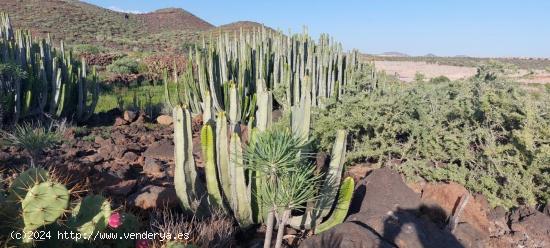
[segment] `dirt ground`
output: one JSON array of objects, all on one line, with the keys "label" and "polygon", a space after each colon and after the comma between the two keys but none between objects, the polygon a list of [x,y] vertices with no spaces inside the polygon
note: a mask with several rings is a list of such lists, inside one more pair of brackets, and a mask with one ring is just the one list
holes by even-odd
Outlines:
[{"label": "dirt ground", "polygon": [[416,72],[419,72],[425,75],[427,79],[444,75],[445,76],[452,80],[471,77],[476,74],[476,68],[433,64],[429,64],[425,62],[403,61],[375,61],[376,69],[385,71],[391,75],[396,75],[401,81],[410,82],[414,81]]},{"label": "dirt ground", "polygon": [[[421,73],[428,79],[440,76],[445,76],[452,80],[467,78],[476,75],[476,68],[472,67],[455,66],[434,64],[424,62],[410,61],[374,61],[376,68],[380,71],[386,71],[388,74],[397,76],[397,78],[405,82],[410,82],[414,81],[417,72]],[[520,82],[528,84],[533,83],[545,84],[550,83],[550,72],[543,70],[533,70],[531,74],[528,70],[521,69],[515,74],[510,76]]]}]

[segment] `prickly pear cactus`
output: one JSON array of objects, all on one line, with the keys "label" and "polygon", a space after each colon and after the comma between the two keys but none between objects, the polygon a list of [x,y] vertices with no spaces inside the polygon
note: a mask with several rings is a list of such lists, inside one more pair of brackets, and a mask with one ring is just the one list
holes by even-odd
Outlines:
[{"label": "prickly pear cactus", "polygon": [[111,210],[110,203],[104,197],[96,195],[91,195],[86,197],[74,207],[73,211],[72,216],[69,220],[68,224],[70,227],[75,229],[79,232],[85,237],[87,237],[97,232],[101,232],[107,227],[108,223],[109,216],[111,215]]},{"label": "prickly pear cactus", "polygon": [[[121,237],[125,234],[130,233],[135,233],[139,231],[141,224],[138,218],[132,214],[127,213],[123,213],[121,218],[122,220],[122,225],[117,228],[109,228],[109,233],[118,233],[117,237]],[[125,239],[121,240],[104,240],[106,247],[119,248],[134,248],[136,240],[130,239]]]},{"label": "prickly pear cactus", "polygon": [[45,182],[49,180],[49,175],[47,171],[43,169],[39,168],[32,168],[23,172],[13,181],[8,190],[9,195],[8,200],[15,202],[19,202],[26,197],[28,191],[34,186],[41,183]]},{"label": "prickly pear cactus", "polygon": [[44,182],[34,186],[30,189],[21,203],[22,207],[22,213],[25,227],[24,230],[28,231],[35,230],[42,226],[55,222],[64,213],[68,206],[69,202],[69,192],[63,185],[51,182]]}]

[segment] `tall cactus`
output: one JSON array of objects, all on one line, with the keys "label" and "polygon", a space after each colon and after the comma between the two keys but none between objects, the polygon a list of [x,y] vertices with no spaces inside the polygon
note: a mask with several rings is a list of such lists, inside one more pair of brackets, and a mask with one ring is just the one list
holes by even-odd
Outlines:
[{"label": "tall cactus", "polygon": [[344,129],[337,132],[337,137],[333,147],[330,164],[328,170],[325,174],[325,178],[319,193],[319,198],[316,200],[314,209],[308,209],[304,215],[293,217],[290,221],[290,225],[297,229],[301,228],[312,229],[321,223],[322,219],[327,217],[335,202],[338,191],[338,186],[340,183],[344,165],[345,159],[347,133]]},{"label": "tall cactus", "polygon": [[174,141],[175,163],[174,182],[177,195],[184,209],[201,213],[204,198],[206,191],[205,187],[199,179],[198,180],[193,154],[191,124],[191,116],[189,111],[178,105],[173,109],[174,127]]},{"label": "tall cactus", "polygon": [[0,63],[10,63],[18,66],[30,76],[23,78],[17,78],[10,82],[13,86],[8,89],[0,89],[0,95],[7,95],[9,109],[4,109],[4,115],[12,117],[12,122],[17,122],[20,117],[31,117],[47,113],[57,117],[68,117],[78,121],[85,121],[92,115],[98,100],[99,90],[94,70],[91,82],[87,76],[87,68],[84,60],[79,63],[73,60],[71,52],[65,52],[63,42],[59,50],[54,49],[49,35],[46,39],[34,41],[29,31],[13,30],[7,14],[0,14]]}]

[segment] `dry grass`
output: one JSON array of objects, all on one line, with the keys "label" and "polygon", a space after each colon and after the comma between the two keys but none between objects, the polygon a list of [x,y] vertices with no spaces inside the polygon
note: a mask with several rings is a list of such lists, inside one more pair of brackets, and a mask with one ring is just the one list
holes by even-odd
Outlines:
[{"label": "dry grass", "polygon": [[[151,219],[151,228],[153,232],[160,233],[168,233],[175,235],[182,233],[189,233],[189,239],[180,241],[183,243],[195,245],[201,247],[231,247],[232,242],[237,229],[234,224],[232,219],[224,215],[222,211],[214,211],[211,217],[203,219],[199,219],[195,217],[189,218],[185,215],[168,210],[163,210],[152,214]],[[166,242],[156,241],[152,247],[163,247]]]}]

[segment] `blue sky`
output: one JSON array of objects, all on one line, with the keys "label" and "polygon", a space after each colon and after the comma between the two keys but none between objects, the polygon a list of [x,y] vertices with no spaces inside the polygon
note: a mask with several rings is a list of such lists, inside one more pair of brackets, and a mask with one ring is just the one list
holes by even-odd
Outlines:
[{"label": "blue sky", "polygon": [[198,0],[85,0],[86,2],[121,11],[149,12],[159,8],[174,7],[182,8],[215,25],[220,25],[241,20],[252,20],[286,31],[300,32],[305,24],[308,28],[310,34],[316,37],[321,33],[328,33],[343,44],[346,49],[357,48],[364,52],[375,53],[398,51],[413,55],[422,55],[430,53],[445,56],[464,55],[489,57],[508,56],[550,57],[550,1],[544,0],[412,0],[332,0],[285,0],[259,1],[237,0],[228,1]]}]

